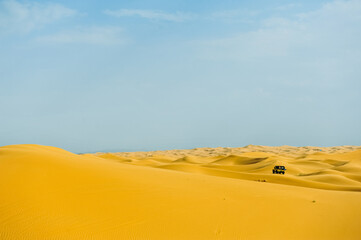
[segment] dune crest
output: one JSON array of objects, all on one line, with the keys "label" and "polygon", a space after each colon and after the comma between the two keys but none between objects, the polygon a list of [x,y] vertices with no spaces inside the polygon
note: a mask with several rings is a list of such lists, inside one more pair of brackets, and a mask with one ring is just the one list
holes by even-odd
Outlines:
[{"label": "dune crest", "polygon": [[[77,155],[58,148],[35,145],[13,145],[0,148],[0,239],[9,240],[25,239],[29,240],[50,239],[66,240],[79,239],[105,240],[112,239],[280,239],[358,239],[361,234],[361,226],[358,220],[361,216],[360,169],[360,147],[343,147],[336,149],[326,149],[320,152],[313,148],[297,150],[291,147],[272,148],[261,146],[250,146],[238,149],[226,148],[209,148],[189,150],[178,150],[135,153],[102,153]],[[287,172],[285,176],[274,175],[270,172],[275,164],[287,166]]]},{"label": "dune crest", "polygon": [[[361,167],[361,147],[355,146],[325,147],[294,147],[288,146],[274,147],[250,145],[242,148],[199,148],[188,150],[176,150],[145,152],[119,153],[112,153],[110,158],[107,154],[99,153],[93,155],[107,159],[124,158],[132,159],[128,164],[147,166],[209,175],[247,180],[259,181],[261,178],[264,182],[331,190],[352,191],[361,191],[360,171]],[[283,165],[287,168],[285,176],[276,175],[272,174],[272,170],[275,165]]]}]

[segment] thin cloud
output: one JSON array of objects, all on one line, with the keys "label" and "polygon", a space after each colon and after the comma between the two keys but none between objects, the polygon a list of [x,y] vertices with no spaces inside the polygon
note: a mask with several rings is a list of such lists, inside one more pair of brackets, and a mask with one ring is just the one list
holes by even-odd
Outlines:
[{"label": "thin cloud", "polygon": [[13,32],[27,33],[51,23],[65,18],[71,17],[77,14],[77,11],[65,7],[59,4],[49,3],[28,2],[22,3],[15,0],[7,0],[0,2],[0,30],[4,33],[15,33]]},{"label": "thin cloud", "polygon": [[102,45],[121,45],[126,43],[127,41],[123,34],[122,28],[117,27],[91,27],[87,28],[79,28],[75,30],[61,32],[50,35],[42,36],[37,38],[36,41],[41,43],[52,44],[79,44]]},{"label": "thin cloud", "polygon": [[248,18],[257,16],[263,12],[259,10],[237,9],[233,9],[231,10],[227,10],[219,11],[212,13],[211,17],[213,18],[222,19],[230,19],[246,17]]},{"label": "thin cloud", "polygon": [[119,9],[121,10],[116,10],[114,11],[110,10],[106,10],[103,12],[107,15],[115,17],[139,17],[147,19],[156,20],[160,20],[176,22],[182,22],[188,20],[192,18],[192,16],[193,15],[180,12],[172,13],[168,13],[156,10],[131,9]]},{"label": "thin cloud", "polygon": [[208,40],[201,43],[216,48],[229,48],[230,51],[225,51],[223,56],[235,57],[238,58],[249,57],[249,54],[240,54],[234,51],[238,49],[243,53],[247,52],[252,55],[259,53],[260,57],[266,53],[272,53],[271,56],[277,55],[281,52],[288,53],[293,49],[314,46],[315,50],[317,47],[324,48],[333,45],[341,44],[345,47],[358,47],[361,34],[361,2],[356,0],[352,1],[337,1],[323,5],[321,9],[314,11],[298,14],[296,19],[290,18],[267,18],[261,21],[261,27],[253,31],[240,33],[233,36]]},{"label": "thin cloud", "polygon": [[252,24],[256,22],[258,17],[262,14],[264,10],[241,9],[240,9],[233,9],[229,10],[226,10],[216,11],[206,16],[205,17],[206,20],[216,21],[218,22],[219,21],[227,23],[231,23],[236,24],[234,23],[243,24]]},{"label": "thin cloud", "polygon": [[281,72],[277,69],[287,70],[292,69],[299,74],[288,79],[299,80],[304,83],[322,82],[326,84],[333,81],[338,82],[340,78],[355,81],[354,72],[359,71],[357,67],[361,56],[360,48],[361,36],[361,1],[354,1],[337,1],[325,4],[318,10],[304,13],[292,18],[268,18],[263,20],[260,28],[253,31],[240,33],[227,37],[208,40],[197,43],[200,58],[215,61],[223,61],[230,60],[238,63],[243,66],[252,63],[256,63],[260,66],[267,66],[266,69],[275,76]]},{"label": "thin cloud", "polygon": [[286,11],[292,9],[297,8],[302,6],[302,4],[296,3],[291,3],[289,4],[281,5],[276,7],[275,10],[282,11]]}]

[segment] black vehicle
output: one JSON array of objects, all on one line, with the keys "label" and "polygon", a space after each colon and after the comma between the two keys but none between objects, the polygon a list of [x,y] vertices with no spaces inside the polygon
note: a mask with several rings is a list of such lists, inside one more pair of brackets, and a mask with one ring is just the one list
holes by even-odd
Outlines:
[{"label": "black vehicle", "polygon": [[273,170],[273,174],[284,174],[286,169],[285,166],[275,166]]}]

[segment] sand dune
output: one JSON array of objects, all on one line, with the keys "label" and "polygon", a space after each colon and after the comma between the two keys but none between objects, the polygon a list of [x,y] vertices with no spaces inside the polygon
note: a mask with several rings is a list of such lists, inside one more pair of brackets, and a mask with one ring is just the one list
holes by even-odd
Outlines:
[{"label": "sand dune", "polygon": [[[121,162],[124,157],[128,159],[127,163],[134,165],[140,165],[189,172],[247,180],[263,181],[282,184],[332,190],[357,191],[361,191],[360,173],[361,161],[361,147],[351,146],[329,147],[294,147],[286,146],[278,147],[256,146],[250,145],[242,148],[203,148],[188,150],[178,150],[146,152],[94,154],[96,156]],[[275,165],[283,165],[287,166],[287,176],[273,175],[272,170]]]},{"label": "sand dune", "polygon": [[[361,216],[361,147],[349,146],[326,148],[281,146],[283,147],[249,146],[242,148],[203,148],[188,150],[179,150],[125,153],[102,153],[77,155],[58,148],[35,145],[13,145],[0,148],[0,239],[8,240],[25,239],[188,239],[358,239],[361,235],[361,224],[358,220]],[[286,175],[273,175],[272,170],[275,165],[286,165]]]}]

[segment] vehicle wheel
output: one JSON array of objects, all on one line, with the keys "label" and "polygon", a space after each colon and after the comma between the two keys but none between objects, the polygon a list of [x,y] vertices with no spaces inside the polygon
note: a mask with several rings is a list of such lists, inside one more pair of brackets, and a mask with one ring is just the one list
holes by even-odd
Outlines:
[{"label": "vehicle wheel", "polygon": [[275,170],[273,170],[273,174],[275,174]]},{"label": "vehicle wheel", "polygon": [[284,172],[281,173],[284,174]]}]

